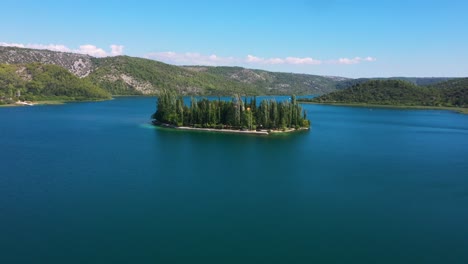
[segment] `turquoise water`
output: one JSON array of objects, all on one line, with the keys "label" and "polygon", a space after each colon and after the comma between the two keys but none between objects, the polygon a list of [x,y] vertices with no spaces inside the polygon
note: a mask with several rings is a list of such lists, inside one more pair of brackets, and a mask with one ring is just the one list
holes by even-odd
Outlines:
[{"label": "turquoise water", "polygon": [[312,131],[286,136],[253,136],[165,130],[153,128],[147,124],[155,107],[154,98],[131,97],[102,102],[11,108],[0,108],[0,263],[468,263],[468,116],[447,111],[374,109],[316,105],[304,105],[313,126]]}]

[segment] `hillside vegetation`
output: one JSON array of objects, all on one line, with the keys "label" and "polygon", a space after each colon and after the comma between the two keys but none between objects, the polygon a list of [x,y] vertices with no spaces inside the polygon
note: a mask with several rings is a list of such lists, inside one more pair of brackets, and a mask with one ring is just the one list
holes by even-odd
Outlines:
[{"label": "hillside vegetation", "polygon": [[93,59],[95,69],[87,78],[96,84],[114,94],[122,95],[127,94],[157,94],[163,90],[169,90],[176,91],[181,94],[192,95],[221,95],[237,93],[248,94],[262,94],[263,92],[256,89],[252,86],[247,84],[235,82],[212,74],[200,72],[194,72],[180,67],[146,59],[123,56],[99,58]]},{"label": "hillside vegetation", "polygon": [[337,77],[329,77],[305,74],[286,73],[278,72],[270,72],[262,70],[247,69],[240,67],[218,67],[196,66],[185,66],[186,69],[189,69],[195,72],[204,72],[219,76],[239,83],[248,84],[254,86],[256,90],[264,92],[264,94],[319,94],[325,94],[336,90],[336,84],[338,80],[347,80],[347,78]]},{"label": "hillside vegetation", "polygon": [[404,106],[425,106],[468,107],[468,78],[451,80],[430,86],[419,86],[405,81],[397,80],[372,80],[362,83],[356,84],[349,88],[343,90],[337,91],[308,100],[312,102],[325,103],[363,104],[387,105]]},{"label": "hillside vegetation", "polygon": [[106,99],[110,98],[110,94],[104,90],[85,79],[81,79],[72,74],[64,68],[54,65],[47,65],[36,63],[24,64],[14,65],[0,64],[0,98],[2,103],[9,103],[16,100],[47,100],[51,99],[70,100],[81,100]]},{"label": "hillside vegetation", "polygon": [[124,56],[97,58],[85,55],[44,50],[38,50],[10,47],[0,47],[0,63],[11,64],[26,64],[36,62],[61,66],[81,78],[85,78],[115,95],[141,95],[158,94],[161,90],[166,89],[189,95],[222,95],[243,94],[247,95],[274,94],[324,94],[335,90],[335,83],[346,78],[336,77],[327,77],[303,74],[281,73],[247,69],[239,67],[181,67],[147,59]]},{"label": "hillside vegetation", "polygon": [[338,90],[349,88],[355,85],[367,82],[371,80],[380,80],[384,81],[387,80],[399,80],[408,82],[414,84],[414,85],[423,86],[433,85],[450,80],[455,78],[439,77],[392,77],[390,78],[368,78],[348,79],[342,80],[337,82],[335,88]]}]

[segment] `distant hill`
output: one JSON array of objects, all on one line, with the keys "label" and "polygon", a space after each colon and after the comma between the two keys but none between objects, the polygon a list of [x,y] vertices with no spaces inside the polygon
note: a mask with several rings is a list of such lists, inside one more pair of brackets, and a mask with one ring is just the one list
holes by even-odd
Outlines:
[{"label": "distant hill", "polygon": [[92,61],[93,57],[81,54],[60,52],[45,50],[30,49],[13,47],[6,47],[0,46],[0,63],[7,64],[23,64],[36,63],[49,64],[61,66],[80,78],[88,75],[95,69]]},{"label": "distant hill", "polygon": [[335,90],[335,81],[345,79],[340,77],[326,77],[302,74],[284,73],[276,73],[258,70],[253,70],[236,67],[183,67],[171,65],[147,59],[124,56],[97,58],[85,55],[44,50],[39,50],[10,47],[0,47],[0,63],[13,64],[24,64],[36,62],[61,66],[81,78],[85,78],[115,95],[127,95],[156,94],[163,89],[175,90],[183,94],[194,95],[227,95],[236,93],[253,95],[258,94],[323,94]]},{"label": "distant hill", "polygon": [[337,91],[311,99],[312,102],[325,103],[363,104],[387,105],[408,106],[447,106],[468,107],[468,78],[463,78],[439,83],[432,86],[418,86],[410,82],[398,80],[372,80],[362,83],[358,83],[346,89]]},{"label": "distant hill", "polygon": [[272,72],[261,70],[248,69],[240,67],[220,67],[198,66],[184,66],[184,68],[197,72],[204,72],[225,78],[237,82],[251,85],[260,91],[263,91],[267,94],[324,94],[336,90],[336,85],[337,81],[349,80],[347,78],[339,77],[332,77],[313,75],[276,72]]},{"label": "distant hill", "polygon": [[429,88],[433,88],[439,90],[445,100],[450,104],[456,106],[464,107],[468,107],[468,78],[458,78],[460,79],[455,79],[429,86]]},{"label": "distant hill", "polygon": [[345,89],[354,86],[354,85],[367,82],[371,80],[397,80],[406,81],[419,86],[425,86],[432,85],[456,78],[440,77],[391,77],[389,78],[366,78],[350,79],[342,80],[336,83],[336,89],[339,90]]},{"label": "distant hill", "polygon": [[236,93],[249,94],[263,94],[265,91],[257,89],[253,86],[245,83],[240,83],[212,74],[201,72],[195,72],[179,67],[152,60],[125,56],[116,56],[118,57],[93,58],[94,71],[88,77],[91,81],[107,90],[113,94],[123,95],[124,94],[157,94],[161,89],[174,90],[182,94],[195,95],[220,95]]},{"label": "distant hill", "polygon": [[110,94],[106,91],[90,82],[89,80],[79,78],[60,66],[34,63],[28,64],[18,64],[12,65],[4,64],[0,64],[0,103],[8,103],[19,99],[26,100],[45,100],[50,99],[77,100],[110,99]]}]

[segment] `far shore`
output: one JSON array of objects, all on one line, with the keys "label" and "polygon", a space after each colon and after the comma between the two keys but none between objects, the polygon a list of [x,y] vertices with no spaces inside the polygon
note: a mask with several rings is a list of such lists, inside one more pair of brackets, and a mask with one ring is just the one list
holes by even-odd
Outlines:
[{"label": "far shore", "polygon": [[259,130],[247,130],[225,129],[203,128],[198,128],[183,126],[176,126],[164,123],[156,122],[158,121],[153,121],[152,124],[156,126],[180,130],[202,131],[213,132],[227,133],[246,134],[261,135],[278,134],[294,132],[306,130],[309,130],[309,128],[290,129],[282,130],[265,130],[267,129]]},{"label": "far shore", "polygon": [[325,103],[315,102],[302,101],[298,100],[299,103],[311,104],[328,105],[340,106],[361,107],[367,107],[382,108],[395,109],[399,109],[432,110],[444,110],[453,111],[464,114],[468,114],[468,108],[453,107],[449,107],[427,106],[416,106],[394,105],[382,105],[376,104],[354,103],[335,103],[329,102]]},{"label": "far shore", "polygon": [[43,101],[18,101],[14,103],[10,104],[6,104],[0,105],[0,107],[17,107],[26,106],[45,105],[60,105],[65,103],[68,101],[58,100],[47,100]]},{"label": "far shore", "polygon": [[0,107],[22,107],[26,106],[47,105],[62,105],[67,103],[78,102],[96,102],[103,101],[112,100],[112,98],[108,99],[88,100],[49,100],[29,101],[18,101],[10,104],[6,104],[0,105]]}]

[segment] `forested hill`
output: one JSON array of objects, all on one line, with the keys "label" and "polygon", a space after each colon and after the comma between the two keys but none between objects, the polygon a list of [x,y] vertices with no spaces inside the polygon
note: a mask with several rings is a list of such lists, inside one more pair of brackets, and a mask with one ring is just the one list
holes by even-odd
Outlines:
[{"label": "forested hill", "polygon": [[429,86],[430,88],[439,90],[445,100],[449,102],[453,105],[464,107],[468,107],[468,78],[458,78],[460,79],[455,79]]},{"label": "forested hill", "polygon": [[260,90],[251,85],[232,81],[223,77],[201,72],[195,72],[179,67],[152,60],[125,56],[116,56],[118,57],[97,58],[93,59],[95,70],[87,77],[94,83],[109,91],[113,94],[156,94],[163,90],[168,90],[175,91],[181,94],[190,95],[222,95],[238,93],[243,94],[264,94],[266,90]]},{"label": "forested hill", "polygon": [[367,82],[371,80],[397,80],[406,81],[415,85],[422,86],[434,85],[443,82],[456,78],[440,77],[391,77],[389,78],[366,78],[350,79],[342,80],[336,83],[336,89],[339,90],[345,89],[353,86],[358,84]]},{"label": "forested hill", "polygon": [[445,81],[432,86],[418,86],[409,82],[398,80],[373,80],[357,84],[349,88],[324,95],[311,99],[312,102],[325,103],[363,104],[387,105],[408,106],[447,106],[468,107],[468,78]]},{"label": "forested hill", "polygon": [[55,65],[47,65],[36,63],[30,64],[18,64],[14,65],[0,64],[0,104],[11,103],[17,100],[48,100],[53,99],[72,100],[111,99],[108,92],[93,84],[88,79],[80,79],[63,68]]},{"label": "forested hill", "polygon": [[9,47],[0,47],[0,63],[13,64],[23,64],[35,62],[58,65],[65,68],[80,78],[84,78],[116,95],[126,95],[157,94],[164,89],[174,90],[182,94],[197,95],[228,95],[237,93],[250,95],[267,94],[323,94],[335,90],[335,81],[347,79],[341,78],[326,77],[302,74],[282,73],[275,73],[264,71],[252,70],[236,67],[183,67],[171,65],[147,59],[124,56],[97,58],[79,54]]},{"label": "forested hill", "polygon": [[218,76],[240,83],[248,84],[253,86],[260,91],[265,91],[266,94],[322,94],[331,92],[336,90],[336,86],[337,82],[342,81],[349,80],[348,78],[340,77],[333,77],[303,74],[263,71],[265,70],[248,69],[240,67],[221,67],[199,66],[184,66],[184,68],[197,72],[204,72]]}]

